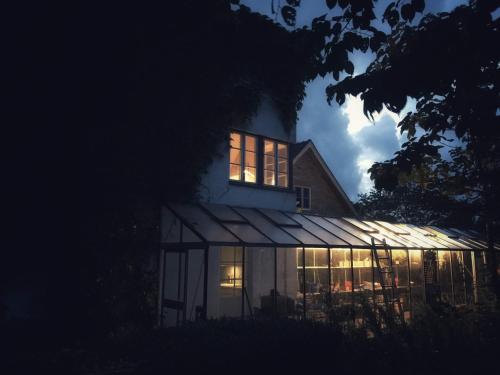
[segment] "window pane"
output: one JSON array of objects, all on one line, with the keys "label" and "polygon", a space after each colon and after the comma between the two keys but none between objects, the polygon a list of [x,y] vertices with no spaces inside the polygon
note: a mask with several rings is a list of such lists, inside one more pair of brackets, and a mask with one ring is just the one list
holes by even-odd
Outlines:
[{"label": "window pane", "polygon": [[295,189],[296,195],[296,207],[302,208],[302,189],[300,187],[296,187]]},{"label": "window pane", "polygon": [[278,172],[283,173],[288,173],[288,161],[285,159],[278,158]]},{"label": "window pane", "polygon": [[306,209],[310,209],[310,203],[309,198],[304,197],[303,202],[302,208]]},{"label": "window pane", "polygon": [[275,185],[275,174],[273,170],[265,170],[264,173],[264,184],[269,185]]},{"label": "window pane", "polygon": [[231,148],[230,151],[230,163],[233,164],[241,164],[241,151],[238,149]]},{"label": "window pane", "polygon": [[310,208],[310,189],[308,188],[303,188],[303,208],[308,209]]},{"label": "window pane", "polygon": [[240,165],[230,164],[230,179],[233,180],[240,180],[241,178],[241,167]]},{"label": "window pane", "polygon": [[282,158],[288,158],[288,148],[286,144],[284,144],[278,143],[278,147],[277,145],[278,151],[278,156]]},{"label": "window pane", "polygon": [[244,180],[247,182],[256,182],[256,168],[252,167],[245,167],[244,174]]},{"label": "window pane", "polygon": [[240,134],[235,132],[231,132],[230,137],[230,145],[232,148],[236,148],[240,149],[241,147],[241,136]]},{"label": "window pane", "polygon": [[256,151],[256,141],[255,137],[251,136],[245,136],[245,147],[246,151]]},{"label": "window pane", "polygon": [[272,141],[266,140],[264,142],[264,154],[269,155],[274,155],[274,144],[276,144]]},{"label": "window pane", "polygon": [[275,167],[275,160],[273,156],[264,155],[264,169],[274,171]]},{"label": "window pane", "polygon": [[247,151],[245,153],[245,166],[256,167],[256,154],[255,152]]},{"label": "window pane", "polygon": [[283,187],[288,187],[288,175],[286,174],[282,174],[280,173],[278,177],[278,186]]}]

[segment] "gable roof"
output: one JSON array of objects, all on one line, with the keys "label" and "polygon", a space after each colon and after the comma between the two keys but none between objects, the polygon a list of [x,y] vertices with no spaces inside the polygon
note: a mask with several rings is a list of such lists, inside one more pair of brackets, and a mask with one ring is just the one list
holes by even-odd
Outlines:
[{"label": "gable roof", "polygon": [[302,157],[307,151],[307,150],[311,150],[313,154],[321,166],[323,170],[334,187],[338,191],[340,196],[343,198],[344,202],[348,208],[355,217],[359,217],[352,203],[341,186],[331,170],[328,166],[311,139],[291,145],[291,157],[294,163]]}]

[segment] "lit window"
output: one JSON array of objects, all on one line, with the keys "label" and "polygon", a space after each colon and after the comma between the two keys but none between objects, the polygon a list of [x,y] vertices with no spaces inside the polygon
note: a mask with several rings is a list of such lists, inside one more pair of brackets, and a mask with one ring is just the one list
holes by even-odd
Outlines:
[{"label": "lit window", "polygon": [[266,139],[264,142],[264,184],[267,185],[283,187],[288,187],[288,145],[286,144],[273,141]]},{"label": "lit window", "polygon": [[230,137],[230,142],[229,179],[237,181],[243,181],[252,183],[256,183],[257,179],[257,146],[256,137],[242,134],[235,132],[231,132]]},{"label": "lit window", "polygon": [[232,294],[233,289],[242,289],[242,267],[243,263],[242,254],[242,247],[222,247],[220,253],[220,287],[226,291],[225,295]]},{"label": "lit window", "polygon": [[311,194],[311,189],[307,187],[301,187],[297,186],[296,188],[295,186],[296,198],[296,204],[297,208],[303,209],[307,210],[310,209]]}]

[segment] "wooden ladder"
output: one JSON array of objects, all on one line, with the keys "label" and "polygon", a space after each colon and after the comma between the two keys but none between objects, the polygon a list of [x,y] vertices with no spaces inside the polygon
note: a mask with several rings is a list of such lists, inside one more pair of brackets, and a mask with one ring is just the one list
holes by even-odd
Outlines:
[{"label": "wooden ladder", "polygon": [[[403,324],[405,323],[404,316],[404,311],[402,307],[395,279],[392,258],[392,254],[384,238],[382,249],[377,249],[373,237],[371,243],[371,248],[376,267],[379,277],[384,304],[386,308],[386,313],[391,316],[396,320]],[[379,251],[384,253],[383,255],[379,255]],[[374,305],[376,303],[374,297]]]}]

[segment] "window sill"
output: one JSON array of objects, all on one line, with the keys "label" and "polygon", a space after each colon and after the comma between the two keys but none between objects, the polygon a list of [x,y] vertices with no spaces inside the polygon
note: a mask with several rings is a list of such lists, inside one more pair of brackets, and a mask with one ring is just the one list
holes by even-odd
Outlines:
[{"label": "window sill", "polygon": [[286,188],[261,184],[244,182],[233,180],[229,180],[229,184],[231,185],[245,187],[255,188],[263,190],[276,191],[290,193],[294,193],[294,189],[290,187]]}]

